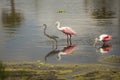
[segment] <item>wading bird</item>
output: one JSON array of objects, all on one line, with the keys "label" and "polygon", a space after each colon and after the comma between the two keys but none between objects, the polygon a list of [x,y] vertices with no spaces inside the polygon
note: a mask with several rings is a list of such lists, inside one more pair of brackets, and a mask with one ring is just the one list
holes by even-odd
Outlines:
[{"label": "wading bird", "polygon": [[95,38],[94,46],[96,46],[96,43],[99,41],[104,43],[102,44],[104,44],[109,41],[112,40],[112,36],[111,36],[107,34],[103,34],[101,35],[97,38]]},{"label": "wading bird", "polygon": [[[47,25],[45,24],[43,24],[44,28],[44,35],[53,40],[56,42],[55,45],[56,43],[56,47],[57,49],[57,38],[60,38],[54,35],[50,35],[46,33]],[[54,44],[53,47],[54,49]]]},{"label": "wading bird", "polygon": [[55,21],[57,22],[55,23],[58,30],[59,30],[65,34],[67,35],[67,43],[68,45],[70,41],[70,46],[72,44],[71,41],[71,39],[72,35],[76,35],[77,34],[72,28],[68,27],[62,27],[60,26],[60,22],[59,21]]}]

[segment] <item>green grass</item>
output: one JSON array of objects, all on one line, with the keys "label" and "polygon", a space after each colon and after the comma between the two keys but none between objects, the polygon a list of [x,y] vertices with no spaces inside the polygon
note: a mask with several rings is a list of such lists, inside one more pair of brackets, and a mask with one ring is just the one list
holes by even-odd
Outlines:
[{"label": "green grass", "polygon": [[4,66],[4,69],[2,73],[7,73],[7,76],[3,79],[6,80],[119,80],[120,78],[120,68],[118,66],[114,66],[102,64],[51,64],[45,63],[41,61],[36,61],[38,62],[20,62],[22,63],[14,62],[7,62],[1,65]]}]

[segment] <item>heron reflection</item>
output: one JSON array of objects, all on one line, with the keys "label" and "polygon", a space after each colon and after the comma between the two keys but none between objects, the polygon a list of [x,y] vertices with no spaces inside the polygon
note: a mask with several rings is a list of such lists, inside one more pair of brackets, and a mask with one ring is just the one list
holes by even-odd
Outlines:
[{"label": "heron reflection", "polygon": [[47,62],[47,58],[51,57],[59,53],[60,51],[61,50],[54,49],[49,52],[48,53],[45,57],[45,62]]},{"label": "heron reflection", "polygon": [[58,49],[56,48],[50,51],[45,57],[45,62],[47,62],[47,58],[50,57],[54,56],[55,55],[56,55],[56,59],[59,60],[61,60],[63,55],[69,55],[73,53],[73,52],[77,47],[77,45],[75,44],[73,45],[69,45],[62,48],[64,49]]},{"label": "heron reflection", "polygon": [[[43,24],[44,28],[44,35],[46,36],[53,41],[53,49],[55,45],[56,50],[57,48],[57,38],[59,38],[59,37],[54,35],[50,35],[46,32],[47,26],[46,24]],[[54,44],[54,42],[55,42],[55,43]]]}]

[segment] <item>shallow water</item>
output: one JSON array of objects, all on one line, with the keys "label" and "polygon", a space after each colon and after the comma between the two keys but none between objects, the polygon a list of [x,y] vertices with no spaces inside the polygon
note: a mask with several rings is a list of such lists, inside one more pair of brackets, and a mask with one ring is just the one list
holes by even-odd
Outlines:
[{"label": "shallow water", "polygon": [[[66,0],[16,0],[0,0],[0,60],[5,61],[35,61],[40,60],[44,62],[46,57],[46,62],[51,63],[99,63],[99,57],[103,56],[116,55],[120,55],[120,39],[119,34],[120,30],[119,23],[119,0]],[[58,52],[63,51],[64,48],[67,47],[66,36],[55,27],[55,23],[56,21],[60,21],[62,26],[69,26],[75,30],[77,32],[77,36],[73,36],[72,39],[72,45],[74,49],[72,53],[64,55],[62,55],[61,60],[57,60],[58,54]],[[109,48],[110,46],[110,50],[106,53],[103,54],[97,50],[93,47],[94,39],[103,33],[109,34],[113,36],[113,40],[111,41],[111,45],[107,47]],[[56,44],[50,39],[44,35],[44,30],[43,32],[44,27],[39,27],[43,25],[43,24],[47,24],[47,34],[51,35],[55,35],[59,37],[57,40],[57,49],[55,48]]]}]

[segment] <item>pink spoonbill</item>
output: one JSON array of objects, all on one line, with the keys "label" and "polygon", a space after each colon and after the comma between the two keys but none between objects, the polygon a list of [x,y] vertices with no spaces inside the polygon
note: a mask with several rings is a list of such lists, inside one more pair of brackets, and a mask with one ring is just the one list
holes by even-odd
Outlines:
[{"label": "pink spoonbill", "polygon": [[77,34],[72,28],[68,27],[61,27],[60,22],[59,21],[55,21],[57,22],[55,23],[58,30],[59,30],[65,34],[67,35],[67,43],[68,45],[70,40],[70,46],[72,44],[71,41],[71,39],[72,35],[76,35]]},{"label": "pink spoonbill", "polygon": [[107,34],[103,34],[101,35],[97,38],[95,38],[94,47],[99,40],[101,42],[102,40],[103,44],[104,44],[109,41],[112,40],[112,36],[111,36]]}]

